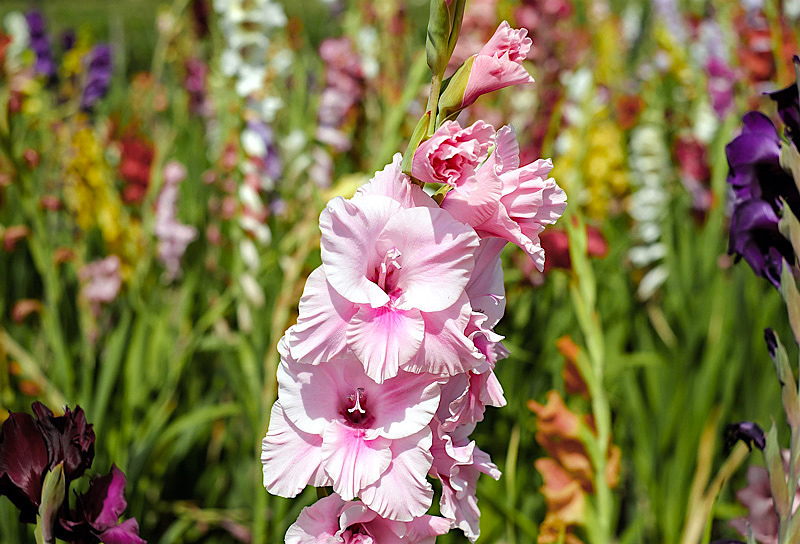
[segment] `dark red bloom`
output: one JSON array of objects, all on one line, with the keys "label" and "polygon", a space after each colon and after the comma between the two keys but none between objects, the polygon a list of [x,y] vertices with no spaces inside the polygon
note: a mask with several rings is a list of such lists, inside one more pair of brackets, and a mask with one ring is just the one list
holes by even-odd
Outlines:
[{"label": "dark red bloom", "polygon": [[127,203],[138,203],[143,200],[150,182],[151,168],[154,156],[154,146],[142,138],[129,134],[122,138],[121,143],[122,149],[119,170],[120,175],[126,183],[122,193],[123,200]]}]

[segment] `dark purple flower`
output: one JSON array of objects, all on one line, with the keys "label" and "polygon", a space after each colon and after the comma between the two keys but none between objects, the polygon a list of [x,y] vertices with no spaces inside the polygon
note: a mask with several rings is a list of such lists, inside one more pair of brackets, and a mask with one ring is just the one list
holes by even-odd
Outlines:
[{"label": "dark purple flower", "polygon": [[746,444],[752,452],[752,445],[763,451],[766,445],[766,439],[762,428],[756,423],[747,421],[743,421],[738,423],[727,425],[725,433],[725,440],[726,446],[730,449],[740,440]]},{"label": "dark purple flower", "polygon": [[737,255],[737,259],[742,258],[748,263],[756,274],[767,279],[777,288],[780,286],[780,278],[784,258],[789,262],[794,262],[794,255],[790,242],[779,233],[779,218],[773,207],[765,201],[753,199],[736,204],[731,219],[729,245],[729,253]]},{"label": "dark purple flower", "polygon": [[757,275],[764,277],[778,288],[783,260],[793,263],[795,259],[790,243],[780,234],[778,227],[781,210],[781,199],[785,200],[795,214],[800,213],[800,197],[793,176],[782,168],[780,162],[781,139],[773,123],[764,115],[758,112],[749,112],[743,117],[743,132],[726,146],[726,153],[730,169],[727,182],[731,185],[734,195],[734,207],[731,219],[729,253],[745,259]]},{"label": "dark purple flower", "polygon": [[64,52],[71,50],[75,46],[76,40],[76,36],[75,31],[71,29],[66,29],[61,34],[61,42],[62,48]]},{"label": "dark purple flower", "polygon": [[81,107],[85,110],[91,110],[97,102],[107,94],[111,79],[113,67],[111,47],[105,43],[94,47],[91,51],[89,57],[89,63],[87,69],[86,83],[81,101]]},{"label": "dark purple flower", "polygon": [[86,493],[77,496],[76,509],[70,512],[69,519],[60,519],[60,525],[63,532],[59,537],[73,541],[77,544],[95,544],[101,542],[105,544],[145,544],[144,540],[140,538],[138,524],[134,517],[119,524],[119,518],[128,506],[124,496],[126,484],[126,478],[123,472],[113,464],[110,473],[103,476],[92,478]]},{"label": "dark purple flower", "polygon": [[54,416],[52,411],[40,402],[33,403],[33,409],[46,444],[50,470],[59,463],[63,462],[65,479],[68,483],[82,476],[87,468],[91,466],[94,456],[95,435],[91,424],[87,423],[84,412],[79,406],[73,411],[66,407],[64,416]]},{"label": "dark purple flower", "polygon": [[20,519],[29,523],[35,523],[36,515],[41,501],[42,481],[48,469],[48,451],[40,428],[31,415],[24,413],[10,413],[0,430],[0,496],[6,495],[20,511]]},{"label": "dark purple flower", "polygon": [[49,38],[46,32],[46,25],[43,15],[37,10],[29,10],[25,16],[29,31],[29,40],[30,47],[36,55],[36,61],[33,69],[38,73],[45,76],[49,79],[53,79],[56,74],[56,65],[53,59]]}]

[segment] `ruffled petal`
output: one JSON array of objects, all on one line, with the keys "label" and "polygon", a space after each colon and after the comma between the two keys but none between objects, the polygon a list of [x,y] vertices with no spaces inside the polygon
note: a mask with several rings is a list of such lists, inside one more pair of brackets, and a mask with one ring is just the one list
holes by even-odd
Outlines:
[{"label": "ruffled petal", "polygon": [[366,487],[379,479],[389,466],[392,456],[390,446],[392,441],[382,438],[365,441],[365,430],[353,428],[335,422],[324,429],[322,449],[322,460],[326,473],[330,476],[334,490],[345,500],[351,500]]},{"label": "ruffled petal", "polygon": [[432,504],[433,489],[426,479],[426,475],[431,467],[432,459],[430,452],[432,437],[430,428],[426,427],[414,435],[392,442],[392,460],[388,469],[377,482],[362,490],[359,496],[365,504],[384,518],[402,521],[409,521],[424,514]]},{"label": "ruffled petal", "polygon": [[369,304],[374,307],[380,307],[390,301],[388,295],[369,278],[382,257],[376,251],[375,241],[389,219],[402,209],[399,203],[387,197],[377,196],[365,196],[352,202],[339,197],[332,199],[320,216],[321,243],[321,255],[326,277],[331,286],[343,297],[355,304]]},{"label": "ruffled petal", "polygon": [[472,228],[453,219],[449,213],[442,209],[412,208],[396,214],[387,223],[377,242],[378,251],[384,255],[394,248],[402,254],[402,268],[396,272],[397,277],[395,289],[402,292],[395,302],[396,307],[402,309],[416,308],[424,312],[438,311],[452,306],[460,297],[472,271],[474,264],[473,254],[480,241]]},{"label": "ruffled petal", "polygon": [[286,342],[293,358],[301,363],[318,364],[334,357],[346,347],[346,326],[357,310],[357,306],[338,294],[327,281],[323,267],[318,267],[309,275],[299,305],[298,322],[286,331]]},{"label": "ruffled petal", "polygon": [[305,433],[295,426],[286,418],[279,400],[272,406],[269,429],[262,443],[261,461],[263,466],[263,484],[270,493],[288,498],[296,497],[315,476],[322,461],[322,438],[317,435]]},{"label": "ruffled petal", "polygon": [[363,364],[366,374],[380,384],[386,379],[396,376],[400,366],[412,358],[418,351],[425,335],[425,324],[419,310],[415,309],[404,311],[387,305],[380,308],[362,307],[352,318],[346,329],[347,343]]}]

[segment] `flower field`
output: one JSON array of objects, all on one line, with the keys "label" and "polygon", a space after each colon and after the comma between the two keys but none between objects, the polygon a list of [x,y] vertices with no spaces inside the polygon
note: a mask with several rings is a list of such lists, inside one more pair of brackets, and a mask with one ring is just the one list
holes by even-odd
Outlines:
[{"label": "flower field", "polygon": [[797,364],[800,335],[800,33],[798,1],[596,0],[173,0],[28,2],[7,0],[0,10],[0,543],[396,543],[800,544],[800,407]]}]

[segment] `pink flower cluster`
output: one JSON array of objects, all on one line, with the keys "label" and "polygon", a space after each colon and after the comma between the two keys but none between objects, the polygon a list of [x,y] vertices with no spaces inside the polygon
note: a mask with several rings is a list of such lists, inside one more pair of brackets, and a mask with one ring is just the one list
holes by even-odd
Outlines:
[{"label": "pink flower cluster", "polygon": [[[511,126],[496,130],[481,121],[465,129],[448,121],[415,151],[411,173],[418,181],[442,184],[450,190],[437,201],[401,171],[401,155],[348,199],[335,197],[320,215],[322,265],[310,274],[300,301],[297,323],[287,330],[279,345],[278,399],[272,407],[269,429],[262,443],[263,483],[270,493],[294,498],[308,485],[333,488],[333,494],[305,509],[286,535],[286,543],[430,543],[455,526],[474,542],[480,535],[476,488],[480,473],[499,479],[500,471],[469,437],[487,407],[506,405],[502,388],[494,373],[495,365],[509,354],[494,329],[506,309],[500,253],[509,240],[523,248],[541,270],[545,258],[537,235],[565,212],[566,195],[548,175],[552,164],[544,160],[520,167],[518,142]],[[426,515],[434,498],[434,482],[441,490],[438,516]]]}]

